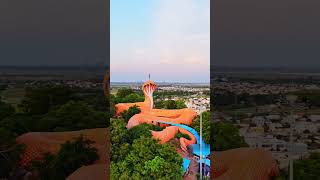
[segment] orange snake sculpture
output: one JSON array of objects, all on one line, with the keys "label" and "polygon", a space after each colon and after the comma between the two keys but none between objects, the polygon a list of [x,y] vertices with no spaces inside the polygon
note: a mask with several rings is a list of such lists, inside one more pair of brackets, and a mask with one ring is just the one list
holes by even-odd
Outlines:
[{"label": "orange snake sculpture", "polygon": [[190,125],[197,115],[195,111],[189,108],[180,109],[176,110],[156,109],[153,108],[154,104],[153,93],[157,87],[155,83],[151,81],[146,81],[142,86],[142,88],[145,98],[144,102],[130,103],[120,103],[115,105],[116,111],[116,115],[119,115],[126,110],[135,105],[139,107],[142,113],[137,114],[130,118],[126,127],[130,129],[131,128],[140,124],[144,123],[158,125],[162,126],[166,128],[162,131],[152,131],[153,138],[160,140],[160,143],[165,143],[174,138],[177,133],[180,132],[188,135],[191,139],[189,140],[185,138],[180,138],[181,148],[185,151],[187,151],[187,147],[192,144],[196,144],[196,139],[191,133],[184,129],[179,127],[173,126],[166,127],[166,125],[158,122],[168,122],[172,123]]},{"label": "orange snake sculpture", "polygon": [[128,123],[127,128],[132,128],[132,127],[142,123],[157,124],[156,120],[157,121],[163,121],[175,123],[179,124],[183,124],[190,125],[197,114],[194,110],[188,108],[175,110],[157,109],[153,109],[154,102],[153,99],[153,93],[155,90],[157,86],[154,82],[150,81],[148,81],[144,83],[142,87],[145,98],[144,102],[132,103],[120,103],[116,105],[115,104],[116,110],[116,115],[119,115],[130,107],[135,105],[137,106],[141,109],[141,113],[138,114],[134,116],[130,119]]}]

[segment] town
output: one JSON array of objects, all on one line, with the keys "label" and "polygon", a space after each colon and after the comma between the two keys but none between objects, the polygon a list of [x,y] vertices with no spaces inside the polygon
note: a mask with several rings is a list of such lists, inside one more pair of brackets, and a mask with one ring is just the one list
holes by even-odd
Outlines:
[{"label": "town", "polygon": [[[193,109],[199,113],[207,111],[210,111],[210,93],[209,84],[187,83],[189,84],[175,83],[170,83],[162,84],[160,83],[158,88],[157,90],[157,94],[155,94],[155,100],[158,101],[165,101],[172,100],[176,101],[178,100],[182,100],[186,106],[187,107]],[[111,92],[116,91],[116,89],[118,89],[122,87],[134,89],[134,90],[139,91],[141,90],[141,83],[124,83],[120,85],[111,82]]]},{"label": "town", "polygon": [[288,169],[290,158],[297,160],[307,158],[313,152],[320,152],[320,108],[317,103],[320,92],[319,80],[307,81],[299,78],[292,80],[281,81],[278,79],[271,80],[261,79],[250,80],[246,79],[241,80],[225,76],[223,77],[215,77],[211,88],[213,89],[213,103],[214,105],[212,122],[229,122],[239,128],[239,132],[249,147],[256,148],[262,148],[271,152],[273,156],[277,161],[280,169]]}]

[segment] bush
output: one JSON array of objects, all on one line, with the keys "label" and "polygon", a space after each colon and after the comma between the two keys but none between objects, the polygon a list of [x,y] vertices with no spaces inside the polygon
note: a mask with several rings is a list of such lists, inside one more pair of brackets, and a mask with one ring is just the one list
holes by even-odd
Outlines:
[{"label": "bush", "polygon": [[189,139],[187,140],[191,140],[190,136],[188,134],[184,134],[179,131],[176,135],[175,137],[179,139],[183,137],[184,138]]}]

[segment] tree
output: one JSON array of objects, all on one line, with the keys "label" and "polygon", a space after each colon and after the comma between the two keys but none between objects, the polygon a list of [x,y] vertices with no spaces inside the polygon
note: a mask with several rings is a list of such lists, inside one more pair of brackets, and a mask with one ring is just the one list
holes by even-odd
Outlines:
[{"label": "tree", "polygon": [[128,130],[129,143],[131,144],[134,140],[143,136],[146,137],[151,137],[152,135],[151,136],[151,131],[150,129],[152,128],[151,125],[144,123],[145,124],[141,124],[132,128]]},{"label": "tree", "polygon": [[15,135],[10,131],[2,127],[0,127],[0,175],[0,179],[9,177],[10,173],[16,168],[17,168],[19,160],[20,160],[20,155],[23,151],[24,150],[24,146],[22,145],[16,144],[15,137]]},{"label": "tree", "polygon": [[121,114],[125,121],[128,122],[130,118],[136,114],[138,114],[142,111],[140,109],[137,105],[133,105],[135,106],[131,106],[128,110],[126,110],[123,112]]},{"label": "tree", "polygon": [[151,160],[145,162],[145,164],[144,169],[145,169],[143,173],[149,176],[155,177],[159,177],[158,173],[162,173],[163,168],[166,164],[166,161],[161,157],[157,156]]},{"label": "tree", "polygon": [[95,111],[85,103],[80,101],[76,102],[77,101],[71,101],[51,111],[42,117],[39,121],[37,125],[37,131],[61,131],[80,130],[82,129],[106,127],[109,121],[107,113],[103,112]]},{"label": "tree", "polygon": [[130,144],[128,143],[129,137],[126,127],[126,123],[123,120],[119,119],[111,119],[110,122],[110,133],[111,153],[111,161],[116,162],[117,162],[123,159],[129,152],[130,148]]},{"label": "tree", "polygon": [[312,153],[308,159],[294,161],[294,166],[293,164],[294,170],[294,179],[299,180],[307,180],[305,179],[311,180],[315,180],[319,179],[320,175],[320,153]]},{"label": "tree", "polygon": [[176,103],[176,108],[179,109],[187,108],[187,106],[186,106],[184,101],[182,100],[177,100]]},{"label": "tree", "polygon": [[[115,117],[116,113],[116,111],[115,104],[113,100],[111,100],[110,103],[110,107],[109,111],[110,113],[110,117]],[[113,97],[110,98],[113,99]]]},{"label": "tree", "polygon": [[[202,113],[202,127],[203,139],[205,143],[210,144],[210,135],[211,127],[210,116],[210,112],[208,111]],[[200,117],[198,117],[192,122],[191,127],[194,128],[200,135]]]},{"label": "tree", "polygon": [[144,96],[141,95],[137,93],[132,90],[125,90],[125,92],[121,92],[119,96],[117,92],[117,96],[111,95],[110,99],[113,104],[124,103],[129,103],[140,102],[144,101]]},{"label": "tree", "polygon": [[213,150],[216,151],[222,151],[237,148],[243,147],[247,147],[248,146],[245,142],[243,137],[239,135],[239,130],[232,124],[228,122],[216,122],[211,125],[211,133],[212,138],[211,139],[211,143],[209,143],[213,145]]},{"label": "tree", "polygon": [[[0,92],[6,90],[8,88],[8,84],[0,84]],[[0,97],[0,99],[1,99],[1,98]]]},{"label": "tree", "polygon": [[15,114],[8,117],[7,117],[1,121],[0,122],[0,127],[2,127],[12,132],[14,136],[17,136],[27,132],[34,131],[38,130],[37,129],[37,124],[39,121],[40,117],[36,115],[19,114]]},{"label": "tree", "polygon": [[152,129],[157,129],[152,125],[146,124],[142,124],[128,130],[126,128],[126,123],[121,119],[111,119],[110,133],[111,147],[111,179],[124,179],[122,180],[131,179],[182,179],[182,171],[181,166],[183,161],[172,145],[166,144],[159,144],[156,140],[152,139],[150,131]]},{"label": "tree", "polygon": [[182,179],[182,159],[172,146],[168,144],[159,144],[155,139],[144,137],[134,140],[129,153],[123,161],[115,162],[111,162],[111,179],[151,179],[149,180],[158,179]]},{"label": "tree", "polygon": [[173,100],[169,100],[165,102],[165,109],[177,109],[176,102]]},{"label": "tree", "polygon": [[135,93],[131,93],[133,94],[130,94],[123,98],[122,102],[134,103],[135,102],[140,102],[144,101],[144,97],[141,96]]},{"label": "tree", "polygon": [[104,96],[104,95],[101,91],[101,89],[90,89],[76,88],[78,89],[73,89],[74,94],[72,94],[72,100],[85,102],[93,108],[94,110],[99,111],[105,112],[108,111],[108,105],[110,101],[110,97],[108,96]]},{"label": "tree", "polygon": [[99,158],[98,154],[97,153],[97,149],[91,146],[94,142],[90,140],[80,137],[76,139],[73,142],[69,141],[62,145],[61,148],[58,153],[55,163],[55,170],[61,174],[61,176],[59,176],[64,178],[74,171],[82,166],[91,164]]},{"label": "tree", "polygon": [[24,100],[23,98],[22,102],[17,106],[24,112],[30,114],[44,114],[48,112],[52,108],[56,106],[64,104],[69,101],[72,100],[72,92],[69,88],[63,87],[41,87],[37,88],[26,88]]},{"label": "tree", "polygon": [[14,107],[9,104],[5,103],[0,100],[0,121],[7,117],[15,114],[15,110]]},{"label": "tree", "polygon": [[155,106],[156,108],[165,109],[179,109],[186,108],[186,106],[183,100],[176,100],[178,101],[172,100],[166,100],[164,101],[157,101],[155,102]]},{"label": "tree", "polygon": [[72,141],[68,141],[64,144],[61,145],[61,148],[57,154],[58,155],[54,155],[49,153],[44,154],[44,158],[41,160],[37,160],[32,162],[32,168],[38,171],[41,179],[52,180],[63,180],[69,175],[76,170],[82,166],[89,165],[91,164],[99,158],[96,148],[92,147],[93,141],[84,138],[81,136]]},{"label": "tree", "polygon": [[134,93],[134,91],[132,89],[128,88],[120,88],[117,92],[116,96],[119,98],[124,98],[129,95]]}]

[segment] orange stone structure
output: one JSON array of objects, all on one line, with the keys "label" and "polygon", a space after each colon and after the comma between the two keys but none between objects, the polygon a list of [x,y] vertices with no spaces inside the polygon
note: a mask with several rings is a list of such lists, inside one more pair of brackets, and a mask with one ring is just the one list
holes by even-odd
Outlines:
[{"label": "orange stone structure", "polygon": [[190,138],[190,140],[187,139],[182,137],[179,139],[180,143],[181,149],[187,152],[187,147],[192,144],[195,144],[196,142],[196,138],[188,131],[182,128],[175,126],[169,126],[171,127],[166,127],[164,130],[160,131],[152,131],[152,137],[156,139],[159,139],[161,144],[167,143],[169,141],[174,138],[177,133],[180,132],[184,134],[187,134]]},{"label": "orange stone structure", "polygon": [[265,151],[261,149],[249,148],[237,148],[239,149],[234,149],[221,152],[211,152],[211,162],[215,162],[211,167],[212,178],[218,180],[231,180],[235,179],[240,180],[270,180],[272,176],[273,178],[279,174],[279,170],[278,166],[276,162],[273,158],[270,152]]},{"label": "orange stone structure", "polygon": [[[144,102],[132,103],[120,103],[115,105],[116,111],[116,115],[119,115],[126,110],[135,105],[139,107],[142,113],[137,114],[130,118],[126,127],[129,129],[140,124],[146,123],[160,126],[165,127],[169,125],[158,123],[161,122],[168,122],[177,124],[181,124],[190,125],[197,115],[195,111],[189,108],[180,109],[174,110],[158,109],[154,109],[153,106],[154,106],[153,93],[156,90],[157,86],[153,81],[146,81],[142,86],[142,88],[145,98]],[[181,137],[180,140],[181,148],[185,151],[187,151],[187,147],[192,144],[196,144],[196,139],[191,133],[184,129],[179,127],[171,126],[166,128],[162,131],[152,131],[153,138],[160,140],[160,143],[165,143],[174,138],[177,133],[180,132],[189,135],[191,140]]]},{"label": "orange stone structure", "polygon": [[20,136],[16,139],[17,143],[24,144],[26,145],[24,153],[22,155],[20,163],[23,166],[28,166],[31,161],[37,159],[41,159],[45,153],[50,152],[48,153],[56,154],[60,149],[61,145],[76,138],[81,136],[87,139],[94,141],[93,147],[94,147],[98,150],[99,158],[95,163],[104,164],[108,162],[109,158],[107,153],[108,151],[108,145],[106,141],[109,133],[107,128],[98,128],[96,129],[90,129],[77,131],[59,132],[32,132],[24,134]]},{"label": "orange stone structure", "polygon": [[141,113],[134,116],[130,119],[128,123],[127,128],[131,128],[136,125],[143,123],[154,124],[156,124],[155,120],[170,122],[179,124],[183,124],[190,125],[195,117],[197,116],[197,113],[193,110],[188,108],[175,110],[158,109],[154,109],[153,92],[156,90],[157,86],[153,81],[146,81],[142,86],[142,88],[145,98],[144,102],[132,103],[120,103],[116,105],[115,104],[116,111],[116,115],[120,115],[123,111],[128,110],[130,107],[135,105],[139,107],[141,111]]}]

